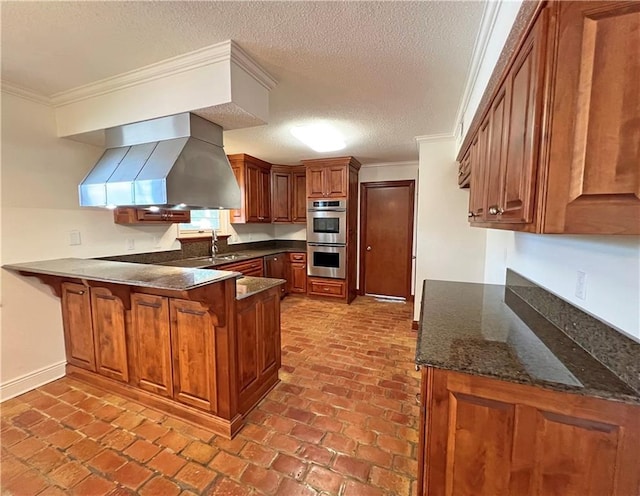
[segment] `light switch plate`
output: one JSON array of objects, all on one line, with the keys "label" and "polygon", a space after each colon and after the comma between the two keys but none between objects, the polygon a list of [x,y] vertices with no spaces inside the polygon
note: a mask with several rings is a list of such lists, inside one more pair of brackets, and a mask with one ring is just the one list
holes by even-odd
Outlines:
[{"label": "light switch plate", "polygon": [[76,230],[71,230],[73,231],[69,231],[69,244],[70,246],[74,246],[81,245],[81,235],[80,231]]}]

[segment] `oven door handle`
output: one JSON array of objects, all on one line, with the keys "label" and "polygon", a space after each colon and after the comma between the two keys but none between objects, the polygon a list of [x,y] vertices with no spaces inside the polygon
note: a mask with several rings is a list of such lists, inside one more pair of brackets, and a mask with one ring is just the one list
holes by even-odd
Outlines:
[{"label": "oven door handle", "polygon": [[339,248],[346,247],[346,244],[342,243],[318,243],[308,242],[307,244],[308,246],[321,247],[332,247]]}]

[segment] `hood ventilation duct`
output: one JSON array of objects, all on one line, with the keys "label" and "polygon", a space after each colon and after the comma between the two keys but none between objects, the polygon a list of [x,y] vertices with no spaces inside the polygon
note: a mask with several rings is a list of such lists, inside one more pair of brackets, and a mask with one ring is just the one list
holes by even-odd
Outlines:
[{"label": "hood ventilation duct", "polygon": [[240,190],[222,146],[222,128],[190,112],[111,128],[105,131],[107,149],[94,167],[79,185],[80,206],[101,207],[130,206],[142,208],[153,206],[188,210],[199,209],[238,209],[241,204]]}]

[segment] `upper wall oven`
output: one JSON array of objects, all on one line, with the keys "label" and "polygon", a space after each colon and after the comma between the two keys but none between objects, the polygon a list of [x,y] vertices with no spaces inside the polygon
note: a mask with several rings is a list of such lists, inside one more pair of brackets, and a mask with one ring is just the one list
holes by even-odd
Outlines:
[{"label": "upper wall oven", "polygon": [[346,200],[309,200],[308,205],[307,234],[307,241],[313,243],[346,244],[346,221],[347,217],[346,208]]}]

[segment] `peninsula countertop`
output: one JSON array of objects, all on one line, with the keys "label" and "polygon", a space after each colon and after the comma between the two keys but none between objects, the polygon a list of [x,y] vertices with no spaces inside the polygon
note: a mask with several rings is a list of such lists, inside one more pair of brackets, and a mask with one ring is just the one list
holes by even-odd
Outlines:
[{"label": "peninsula countertop", "polygon": [[111,283],[178,291],[185,291],[232,278],[241,277],[240,273],[236,272],[193,268],[186,268],[136,263],[74,258],[64,258],[60,259],[3,265],[5,269],[29,273],[91,280]]},{"label": "peninsula countertop", "polygon": [[527,318],[528,326],[512,308],[524,316],[532,309],[515,295],[509,295],[510,304],[505,303],[505,286],[425,280],[416,351],[416,364],[536,386],[579,394],[640,404],[640,394],[573,341],[563,332],[536,313]]}]

